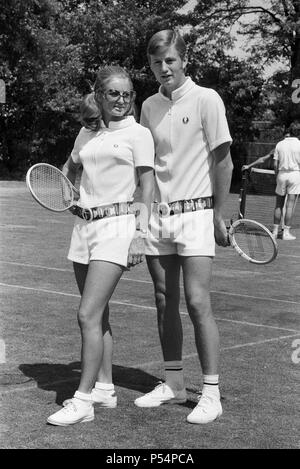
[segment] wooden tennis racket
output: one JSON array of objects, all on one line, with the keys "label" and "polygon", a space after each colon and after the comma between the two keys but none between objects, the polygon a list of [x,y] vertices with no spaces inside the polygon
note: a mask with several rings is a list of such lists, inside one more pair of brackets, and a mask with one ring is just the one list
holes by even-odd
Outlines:
[{"label": "wooden tennis racket", "polygon": [[62,212],[70,209],[71,207],[76,206],[76,201],[79,196],[79,192],[71,182],[58,168],[46,163],[39,163],[32,166],[28,171],[26,175],[26,184],[33,197],[40,205],[49,210],[56,212]]}]

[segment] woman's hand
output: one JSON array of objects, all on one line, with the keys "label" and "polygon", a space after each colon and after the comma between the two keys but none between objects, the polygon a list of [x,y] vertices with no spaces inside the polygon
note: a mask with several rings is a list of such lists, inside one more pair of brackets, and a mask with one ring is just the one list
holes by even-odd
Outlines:
[{"label": "woman's hand", "polygon": [[127,265],[128,267],[132,267],[143,262],[144,258],[145,251],[144,238],[137,230],[135,236],[133,239],[131,243],[129,248]]}]

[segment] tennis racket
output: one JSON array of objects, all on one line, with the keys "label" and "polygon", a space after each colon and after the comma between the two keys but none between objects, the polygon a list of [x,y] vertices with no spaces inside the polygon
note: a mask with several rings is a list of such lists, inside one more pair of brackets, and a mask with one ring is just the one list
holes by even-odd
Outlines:
[{"label": "tennis racket", "polygon": [[49,210],[56,212],[62,212],[67,210],[76,205],[76,201],[79,196],[79,192],[70,181],[58,168],[46,163],[39,163],[32,166],[28,171],[26,175],[26,184],[33,197],[40,205]]},{"label": "tennis racket", "polygon": [[278,251],[278,247],[276,241],[269,230],[262,224],[254,220],[241,218],[235,221],[233,221],[228,229],[228,238],[231,245],[240,256],[251,263],[263,265],[271,262],[276,258]]}]

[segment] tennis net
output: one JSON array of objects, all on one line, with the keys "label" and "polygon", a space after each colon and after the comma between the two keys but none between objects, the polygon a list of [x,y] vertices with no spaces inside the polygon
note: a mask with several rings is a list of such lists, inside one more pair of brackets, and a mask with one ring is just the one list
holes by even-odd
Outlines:
[{"label": "tennis net", "polygon": [[[276,198],[275,192],[276,184],[276,178],[274,170],[255,168],[251,168],[243,178],[243,188],[244,192],[243,197],[245,197],[244,214],[244,218],[254,219],[255,220],[262,223],[270,229],[273,227],[273,216]],[[300,204],[298,200],[295,205],[295,206],[292,224],[292,228],[300,228]]]}]

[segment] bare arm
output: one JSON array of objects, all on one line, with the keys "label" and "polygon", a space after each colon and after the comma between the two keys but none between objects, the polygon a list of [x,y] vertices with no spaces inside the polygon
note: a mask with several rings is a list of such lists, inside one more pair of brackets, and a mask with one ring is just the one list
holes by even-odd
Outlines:
[{"label": "bare arm", "polygon": [[137,169],[141,190],[141,199],[139,203],[136,203],[136,208],[140,209],[136,220],[137,226],[136,236],[133,239],[129,248],[128,261],[128,268],[137,264],[143,261],[144,251],[145,251],[144,244],[144,238],[146,237],[149,220],[151,213],[151,207],[154,196],[154,173],[152,168],[148,167],[138,167]]},{"label": "bare arm", "polygon": [[272,157],[273,157],[274,151],[273,149],[272,151],[265,155],[259,158],[253,162],[247,165],[243,165],[242,167],[242,171],[249,169],[252,167],[256,166],[260,164],[262,164]]},{"label": "bare arm", "polygon": [[152,168],[148,167],[138,167],[137,170],[140,183],[141,191],[141,210],[139,220],[139,227],[142,231],[147,230],[150,216],[151,212],[151,207],[154,197],[154,172]]},{"label": "bare arm", "polygon": [[213,173],[214,193],[214,219],[215,237],[217,244],[224,246],[228,245],[227,229],[223,217],[223,210],[224,204],[228,196],[230,188],[233,166],[230,151],[230,144],[226,142],[218,147],[213,151],[214,163]]},{"label": "bare arm", "polygon": [[72,158],[71,155],[65,163],[62,169],[63,174],[70,180],[73,185],[75,184],[76,177],[77,173],[77,171],[81,165],[79,164],[74,163]]}]

